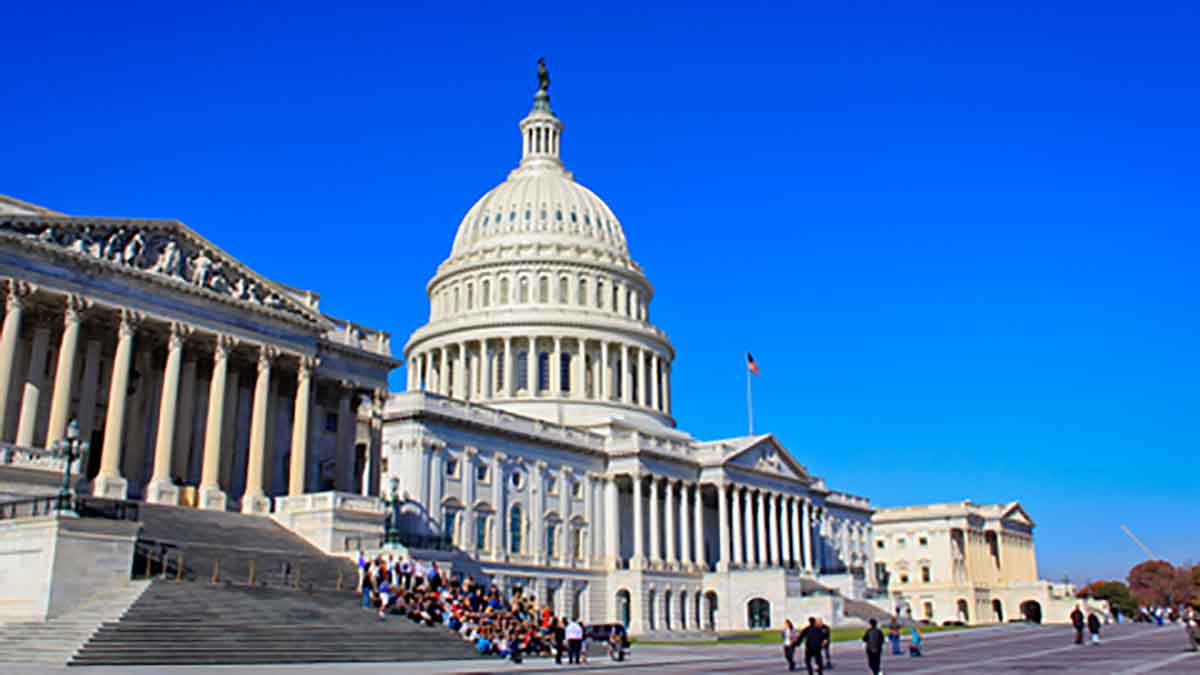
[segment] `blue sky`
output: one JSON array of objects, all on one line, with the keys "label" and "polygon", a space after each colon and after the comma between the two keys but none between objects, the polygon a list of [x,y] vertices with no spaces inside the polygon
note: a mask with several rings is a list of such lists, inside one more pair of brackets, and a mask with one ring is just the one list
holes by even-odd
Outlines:
[{"label": "blue sky", "polygon": [[1041,573],[1054,579],[1122,576],[1140,554],[1118,529],[1125,522],[1162,558],[1196,560],[1200,305],[1197,273],[1200,92],[1195,3],[962,3],[936,2],[695,5],[522,3],[353,6],[336,3],[133,3],[98,7],[16,1],[0,6],[5,104],[0,110],[0,192],[77,214],[175,218],[186,222],[267,276],[322,292],[324,310],[393,332],[397,346],[427,317],[424,285],[447,252],[463,212],[515,164],[520,148],[516,123],[530,107],[538,55],[551,67],[553,106],[566,123],[562,155],[577,177],[612,205],[656,291],[651,315],[676,344],[674,409],[682,427],[704,439],[745,432],[744,350],[753,351],[764,373],[755,383],[755,419],[831,485],[889,505],[930,501],[1019,499],[1035,519]]}]

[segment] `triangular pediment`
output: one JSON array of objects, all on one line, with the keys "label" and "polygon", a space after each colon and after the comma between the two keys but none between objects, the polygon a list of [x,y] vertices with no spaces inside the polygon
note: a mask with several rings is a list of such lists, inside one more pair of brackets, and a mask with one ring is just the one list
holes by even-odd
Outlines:
[{"label": "triangular pediment", "polygon": [[743,439],[741,443],[728,448],[723,461],[725,465],[745,468],[761,473],[770,474],[795,481],[808,482],[812,479],[807,471],[773,435],[765,435]]},{"label": "triangular pediment", "polygon": [[1031,517],[1018,502],[1012,502],[1007,506],[1005,512],[1000,519],[1018,523],[1027,527],[1034,527],[1034,522]]},{"label": "triangular pediment", "polygon": [[322,326],[327,322],[317,310],[296,299],[293,293],[259,274],[178,221],[130,219],[30,216],[0,216],[0,236],[15,238],[23,244],[110,268],[116,273],[132,274],[172,286],[185,291]]}]

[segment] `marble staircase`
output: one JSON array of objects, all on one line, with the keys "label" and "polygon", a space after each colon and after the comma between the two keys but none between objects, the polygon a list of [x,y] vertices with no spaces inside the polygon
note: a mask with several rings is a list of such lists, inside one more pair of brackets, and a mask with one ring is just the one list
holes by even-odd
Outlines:
[{"label": "marble staircase", "polygon": [[103,623],[120,620],[128,609],[150,585],[148,581],[134,581],[125,585],[101,590],[71,612],[44,622],[17,622],[0,624],[0,663],[39,663],[63,665],[69,661]]}]

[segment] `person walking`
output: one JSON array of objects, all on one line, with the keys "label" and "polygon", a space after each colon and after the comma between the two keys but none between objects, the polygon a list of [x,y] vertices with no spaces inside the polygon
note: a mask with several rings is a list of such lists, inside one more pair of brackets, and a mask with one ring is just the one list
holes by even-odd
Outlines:
[{"label": "person walking", "polygon": [[568,664],[581,664],[581,652],[584,635],[584,630],[577,618],[571,621],[566,627],[564,631],[568,653]]},{"label": "person walking", "polygon": [[869,620],[869,627],[864,634],[862,639],[865,644],[865,650],[869,669],[873,675],[880,675],[881,671],[881,660],[884,640],[884,636],[882,632],[878,627],[878,621],[873,618]]},{"label": "person walking", "polygon": [[1083,645],[1084,616],[1078,604],[1070,614],[1070,619],[1075,631],[1075,637],[1074,644]]},{"label": "person walking", "polygon": [[910,641],[909,650],[910,657],[919,657],[923,656],[923,649],[921,643],[921,635],[914,621],[910,626],[911,637]]},{"label": "person walking", "polygon": [[552,616],[549,620],[549,624],[548,629],[552,639],[552,648],[554,655],[556,664],[561,665],[565,644],[565,631],[562,625],[557,618]]},{"label": "person walking", "polygon": [[1194,652],[1200,650],[1200,614],[1191,607],[1187,607],[1184,612],[1183,617],[1183,624],[1186,633],[1189,639],[1190,650]]},{"label": "person walking", "polygon": [[810,617],[808,625],[800,633],[797,638],[798,643],[803,643],[805,652],[804,661],[808,675],[814,675],[813,662],[816,662],[816,675],[824,675],[821,652],[823,637],[816,618]]},{"label": "person walking", "polygon": [[822,648],[824,655],[824,668],[830,670],[834,668],[831,658],[830,650],[831,636],[831,630],[829,626],[825,624],[821,618],[817,618],[816,622],[822,637]]},{"label": "person walking", "polygon": [[794,655],[796,644],[798,640],[798,634],[791,620],[786,618],[783,630],[781,631],[783,642],[783,653],[788,666],[789,671],[795,671]]},{"label": "person walking", "polygon": [[1099,645],[1100,641],[1101,621],[1096,613],[1093,612],[1088,614],[1087,625],[1090,636],[1090,642],[1094,645]]},{"label": "person walking", "polygon": [[898,615],[892,615],[888,628],[888,639],[891,645],[893,655],[902,655],[901,644],[901,626]]}]

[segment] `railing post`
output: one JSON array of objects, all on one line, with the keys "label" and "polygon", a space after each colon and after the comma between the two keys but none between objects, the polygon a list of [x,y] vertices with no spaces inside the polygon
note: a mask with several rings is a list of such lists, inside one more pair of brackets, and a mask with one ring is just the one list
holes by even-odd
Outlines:
[{"label": "railing post", "polygon": [[151,578],[152,572],[152,557],[153,553],[148,547],[145,552],[146,563],[145,568],[145,572],[144,576],[148,579]]},{"label": "railing post", "polygon": [[212,584],[218,584],[220,581],[220,566],[219,559],[214,559],[213,566],[211,581]]},{"label": "railing post", "polygon": [[183,581],[183,555],[181,550],[177,550],[176,561],[177,568],[176,577],[176,583]]},{"label": "railing post", "polygon": [[297,563],[294,581],[294,588],[299,589],[301,585],[301,575],[302,569],[300,563]]},{"label": "railing post", "polygon": [[256,565],[256,559],[252,558],[249,562],[248,586],[252,587],[255,585]]},{"label": "railing post", "polygon": [[339,570],[337,579],[336,588],[337,591],[343,591],[343,582],[344,572],[341,570]]}]

